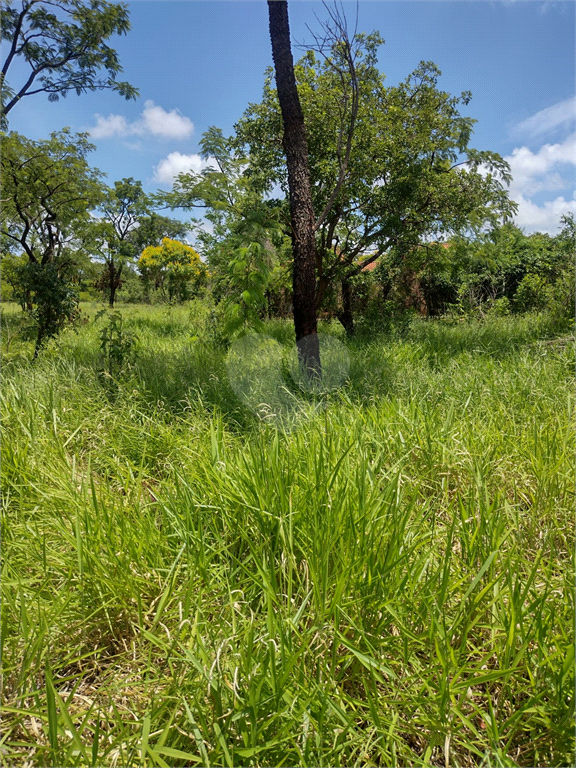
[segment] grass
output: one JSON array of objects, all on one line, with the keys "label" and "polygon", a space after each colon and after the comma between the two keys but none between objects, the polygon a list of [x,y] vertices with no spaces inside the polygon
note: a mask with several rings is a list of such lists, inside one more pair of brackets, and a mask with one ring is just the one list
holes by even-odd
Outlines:
[{"label": "grass", "polygon": [[[3,603],[4,725],[0,746],[5,764],[27,766],[565,766],[574,764],[574,526],[573,345],[550,341],[565,331],[544,317],[501,318],[478,323],[417,322],[382,336],[347,343],[351,361],[349,381],[289,432],[261,422],[243,406],[226,377],[226,350],[213,340],[209,312],[198,303],[175,309],[123,307],[126,327],[139,336],[134,353],[113,381],[102,376],[98,334],[105,318],[61,335],[32,366],[27,345],[15,337],[6,356],[3,392]],[[273,321],[267,332],[285,346],[292,338],[287,324]],[[19,315],[7,313],[5,339]]]}]

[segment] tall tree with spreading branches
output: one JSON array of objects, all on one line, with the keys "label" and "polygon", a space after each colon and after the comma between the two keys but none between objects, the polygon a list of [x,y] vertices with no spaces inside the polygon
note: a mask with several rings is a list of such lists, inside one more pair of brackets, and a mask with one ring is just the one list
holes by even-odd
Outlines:
[{"label": "tall tree with spreading branches", "polygon": [[150,214],[150,200],[143,190],[141,182],[129,177],[114,183],[114,187],[108,190],[100,206],[102,218],[94,222],[95,247],[104,264],[102,275],[99,285],[107,292],[110,308],[114,306],[117,290],[122,286],[122,274],[127,263],[134,262],[140,251],[136,233],[142,222],[147,222]]},{"label": "tall tree with spreading branches", "polygon": [[12,132],[3,138],[0,175],[2,203],[0,228],[3,251],[16,250],[26,255],[27,261],[19,271],[23,292],[27,296],[37,327],[35,357],[45,340],[57,334],[64,324],[76,315],[77,297],[70,280],[70,274],[75,264],[74,253],[82,251],[84,242],[90,238],[90,209],[99,204],[103,194],[102,174],[89,166],[85,156],[95,147],[87,140],[87,134],[72,134],[67,130],[52,134],[50,139],[35,142]]},{"label": "tall tree with spreading branches", "polygon": [[[314,302],[317,311],[335,285],[341,286],[342,306],[339,316],[349,333],[353,331],[350,294],[355,277],[367,266],[392,249],[400,256],[450,234],[484,230],[511,215],[515,207],[503,186],[510,180],[509,165],[495,152],[474,150],[469,145],[475,120],[460,114],[460,105],[467,105],[472,95],[468,92],[455,97],[437,87],[441,71],[431,62],[423,62],[403,83],[387,88],[377,65],[377,49],[383,42],[379,34],[349,34],[342,11],[325,5],[329,18],[303,58],[293,68],[305,124],[310,182],[305,181],[316,217],[306,230],[315,232],[316,247]],[[285,143],[286,131],[278,73],[274,90],[271,71],[267,73],[262,103],[251,104],[236,128],[235,147],[250,158],[250,173],[255,184],[270,193],[277,185],[290,194],[290,168]],[[311,269],[306,274],[307,302],[311,302]],[[270,6],[282,5],[273,0]]]},{"label": "tall tree with spreading branches", "polygon": [[[138,91],[127,82],[120,82],[115,79],[122,70],[116,51],[105,43],[114,34],[126,34],[130,28],[127,4],[109,2],[103,0],[1,0],[2,26],[1,36],[7,52],[0,75],[1,111],[2,128],[6,128],[6,117],[23,98],[40,93],[47,93],[49,101],[55,101],[73,91],[78,94],[103,89],[112,89],[126,98],[137,98]],[[15,86],[8,83],[12,65],[19,60],[25,62],[28,68],[22,83]]]}]

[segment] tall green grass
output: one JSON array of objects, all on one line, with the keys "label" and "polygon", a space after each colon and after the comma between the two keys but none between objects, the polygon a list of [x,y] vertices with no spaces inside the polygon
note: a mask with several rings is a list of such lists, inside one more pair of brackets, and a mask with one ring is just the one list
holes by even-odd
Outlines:
[{"label": "tall green grass", "polygon": [[[352,362],[349,382],[289,434],[270,427],[245,410],[226,379],[225,350],[210,335],[210,316],[198,303],[190,309],[131,308],[124,310],[126,326],[139,336],[134,355],[114,382],[102,378],[97,321],[62,336],[32,366],[18,349],[5,366],[3,390],[3,600],[4,726],[0,746],[5,764],[49,766],[518,766],[566,766],[574,763],[574,526],[573,345],[553,340],[555,329],[544,317],[492,320],[484,324],[427,322],[348,346]],[[284,344],[291,342],[289,325],[273,322],[267,331]]]}]

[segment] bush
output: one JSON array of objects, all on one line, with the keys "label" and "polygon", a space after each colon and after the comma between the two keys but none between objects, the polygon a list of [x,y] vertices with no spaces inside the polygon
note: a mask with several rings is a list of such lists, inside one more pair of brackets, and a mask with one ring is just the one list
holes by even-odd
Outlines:
[{"label": "bush", "polygon": [[514,295],[514,307],[516,311],[524,312],[544,309],[548,303],[549,295],[549,282],[541,275],[531,273],[527,273],[521,281]]}]

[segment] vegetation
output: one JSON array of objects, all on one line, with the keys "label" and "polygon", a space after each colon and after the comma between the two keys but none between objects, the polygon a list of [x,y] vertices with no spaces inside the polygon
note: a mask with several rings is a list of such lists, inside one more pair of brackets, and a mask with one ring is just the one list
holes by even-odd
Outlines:
[{"label": "vegetation", "polygon": [[103,219],[92,222],[95,242],[93,247],[98,255],[105,263],[98,287],[106,292],[109,300],[109,307],[113,308],[117,291],[122,283],[122,273],[126,265],[137,257],[138,244],[133,235],[140,225],[140,221],[150,215],[149,197],[143,192],[142,183],[131,178],[126,178],[114,183],[114,188],[108,189],[99,207]]},{"label": "vegetation", "polygon": [[192,291],[198,291],[206,277],[206,269],[197,252],[191,247],[180,242],[166,237],[162,241],[161,246],[149,246],[142,251],[138,263],[138,268],[148,289],[151,282],[171,303],[176,297],[182,302],[188,298],[188,285],[193,282]]},{"label": "vegetation", "polygon": [[[352,279],[366,266],[393,249],[404,254],[433,238],[476,233],[509,217],[516,210],[504,186],[510,179],[508,164],[496,153],[472,149],[470,142],[475,120],[461,116],[459,106],[468,104],[472,96],[467,91],[457,98],[437,88],[441,73],[432,62],[423,62],[401,85],[385,88],[383,75],[377,67],[377,53],[382,41],[378,34],[348,36],[344,20],[336,13],[316,51],[310,50],[294,68],[306,128],[317,250],[314,301],[318,309],[324,308],[335,283],[341,285],[345,300]],[[261,104],[251,104],[237,125],[233,145],[249,157],[251,178],[269,193],[278,184],[286,194],[288,178],[278,94],[268,70]],[[343,300],[339,318],[349,333],[353,333],[353,317]]]},{"label": "vegetation", "polygon": [[[3,757],[10,765],[504,765],[570,765],[574,757],[573,580],[573,345],[563,338],[567,325],[542,314],[467,320],[414,320],[347,343],[352,360],[349,382],[289,434],[273,429],[242,408],[224,372],[225,348],[214,339],[208,304],[198,301],[176,307],[124,307],[124,321],[93,315],[77,332],[65,331],[31,364],[22,340],[6,348],[3,396],[3,613],[4,702]],[[265,330],[288,349],[294,336],[288,322],[270,321]],[[5,348],[20,314],[15,307],[3,316]],[[321,325],[321,330],[334,335],[341,326]]]},{"label": "vegetation", "polygon": [[[2,617],[4,720],[0,751],[6,765],[29,766],[559,766],[574,764],[574,273],[575,217],[563,217],[559,235],[526,234],[507,220],[515,210],[504,188],[510,168],[498,155],[469,148],[473,122],[458,113],[471,94],[454,97],[437,89],[438,69],[426,61],[401,85],[386,89],[376,63],[379,34],[349,38],[337,5],[315,46],[293,67],[286,2],[268,0],[278,94],[267,77],[262,103],[249,106],[230,139],[214,126],[200,139],[203,173],[180,174],[170,193],[146,194],[140,181],[127,177],[106,188],[86,159],[93,145],[66,129],[41,142],[12,133],[2,135],[2,480]],[[110,87],[133,97],[133,87],[114,80],[121,67],[106,39],[129,28],[127,7],[102,0],[1,1],[8,49],[2,77],[2,121],[21,97],[44,90],[50,97]],[[4,78],[18,56],[32,68],[28,82],[16,93]],[[205,208],[208,223],[175,221],[157,210]]]},{"label": "vegetation", "polygon": [[[56,101],[74,90],[77,94],[104,89],[114,89],[126,98],[136,98],[139,92],[127,82],[117,82],[116,77],[122,70],[116,51],[105,43],[113,34],[126,34],[130,28],[127,6],[122,3],[113,3],[102,0],[23,0],[19,3],[14,0],[2,0],[2,39],[7,41],[7,53],[0,75],[0,124],[6,129],[6,117],[22,98],[39,93],[47,93],[49,100]],[[24,69],[27,73],[21,87],[12,88],[8,81],[11,69],[17,62],[26,62]],[[104,79],[98,77],[103,68],[108,76]]]},{"label": "vegetation", "polygon": [[90,168],[85,156],[95,147],[87,141],[87,134],[72,135],[66,130],[52,134],[51,139],[33,142],[14,132],[3,138],[1,163],[2,169],[1,187],[2,199],[1,242],[8,252],[20,249],[27,261],[10,265],[14,285],[35,319],[37,326],[35,356],[46,339],[55,335],[64,325],[75,317],[77,297],[70,281],[70,273],[77,262],[77,254],[86,246],[86,234],[90,229],[89,209],[98,203],[102,192],[99,172]]}]

